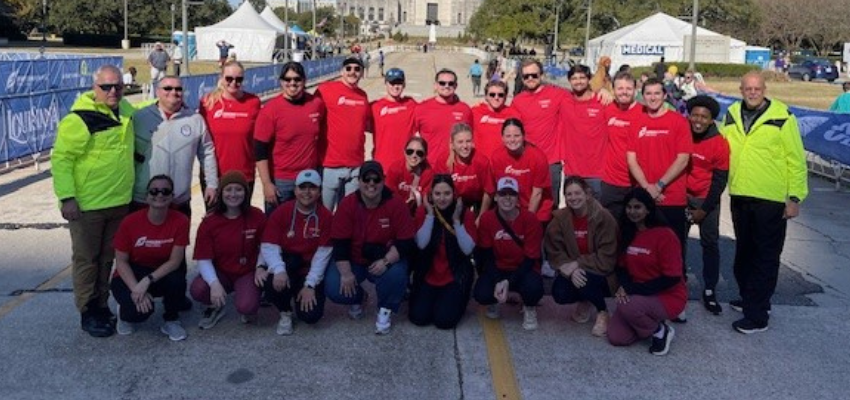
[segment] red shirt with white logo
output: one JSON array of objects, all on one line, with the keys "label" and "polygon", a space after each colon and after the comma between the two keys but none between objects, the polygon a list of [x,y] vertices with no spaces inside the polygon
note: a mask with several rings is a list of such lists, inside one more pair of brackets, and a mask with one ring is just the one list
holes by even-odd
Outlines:
[{"label": "red shirt with white logo", "polygon": [[289,101],[281,95],[275,97],[264,105],[258,116],[254,133],[255,140],[273,144],[272,156],[269,162],[273,166],[274,178],[279,179],[294,180],[299,172],[305,169],[314,169],[319,166],[318,149],[318,141],[324,128],[323,122],[326,114],[325,106],[321,99],[306,92],[303,99],[296,104]]},{"label": "red shirt with white logo", "polygon": [[711,184],[712,174],[714,170],[729,170],[729,164],[730,150],[727,140],[719,134],[710,138],[700,141],[694,143],[694,148],[687,173],[687,190],[688,194],[703,199],[707,197]]},{"label": "red shirt with white logo", "polygon": [[232,170],[241,171],[249,181],[253,181],[255,177],[255,161],[253,143],[253,139],[255,123],[261,108],[261,100],[256,96],[246,92],[241,99],[227,99],[223,97],[209,108],[204,106],[205,99],[201,101],[199,112],[208,126],[209,131],[216,148],[215,153],[220,175]]},{"label": "red shirt with white logo", "polygon": [[[672,111],[668,111],[658,117],[651,117],[644,113],[634,125],[635,134],[631,138],[627,151],[636,153],[637,161],[645,175],[647,182],[652,185],[660,179],[674,162],[679,154],[684,153],[691,154],[693,150],[693,144],[688,121],[678,113]],[[663,192],[665,198],[657,204],[664,206],[683,206],[687,205],[686,192],[686,175],[682,173],[670,182],[666,182],[666,187]]]},{"label": "red shirt with white logo", "polygon": [[572,214],[572,220],[576,241],[580,254],[589,254],[588,235],[589,224],[589,220],[587,216],[579,216],[575,214]]},{"label": "red shirt with white logo", "polygon": [[373,139],[374,143],[373,158],[386,168],[400,160],[404,160],[403,154],[407,140],[417,132],[414,123],[414,112],[418,103],[412,98],[405,96],[398,101],[382,98],[371,103],[371,112],[373,120]]},{"label": "red shirt with white logo", "polygon": [[577,176],[587,178],[601,178],[603,173],[605,150],[608,138],[607,121],[605,117],[605,106],[595,96],[588,100],[577,100],[573,94],[567,94],[573,101],[564,101],[561,106],[560,113],[561,123],[562,153],[564,162],[563,171],[565,176]]},{"label": "red shirt with white logo", "polygon": [[314,216],[308,216],[296,209],[297,200],[290,200],[275,209],[269,218],[267,227],[262,236],[262,242],[280,246],[283,252],[287,254],[300,256],[303,261],[301,270],[299,271],[301,276],[306,276],[309,271],[313,257],[318,248],[324,246],[330,246],[331,229],[333,215],[320,202],[317,206]]},{"label": "red shirt with white logo", "polygon": [[401,199],[405,201],[410,198],[411,189],[415,189],[425,197],[430,190],[433,179],[434,171],[427,163],[421,172],[418,184],[413,187],[414,175],[411,171],[407,169],[405,160],[395,162],[386,172],[385,186]]},{"label": "red shirt with white logo", "polygon": [[[444,232],[440,239],[441,243],[437,246],[432,265],[428,269],[424,279],[430,286],[440,287],[444,286],[454,281],[454,276],[450,267],[446,249],[446,240],[457,240],[456,238]],[[478,243],[477,236],[477,229],[475,223],[475,216],[471,211],[465,210],[462,225],[474,242]],[[415,219],[415,226],[419,229],[423,225],[426,215],[426,211],[424,207],[419,207],[416,212]],[[434,225],[436,230],[436,225],[442,223],[434,216]],[[446,222],[452,224],[451,219]]]},{"label": "red shirt with white logo", "polygon": [[428,144],[428,160],[433,164],[437,163],[439,155],[448,154],[452,127],[457,123],[462,122],[472,126],[472,112],[469,106],[458,99],[451,103],[441,103],[435,97],[424,101],[417,106],[415,113],[415,126],[420,135]]},{"label": "red shirt with white logo", "polygon": [[511,105],[519,114],[524,125],[526,139],[540,148],[547,156],[547,164],[553,164],[561,161],[561,143],[559,127],[561,102],[569,100],[565,90],[551,85],[542,85],[536,93],[524,91],[514,97]]},{"label": "red shirt with white logo", "polygon": [[371,209],[367,208],[360,198],[360,192],[356,191],[346,197],[341,201],[335,214],[331,230],[331,239],[346,239],[351,240],[351,262],[359,265],[368,266],[370,261],[366,259],[363,253],[364,244],[380,245],[389,248],[397,240],[412,240],[416,232],[409,209],[400,197],[395,195],[385,196],[377,208]]},{"label": "red shirt with white logo", "polygon": [[635,133],[632,127],[633,123],[643,115],[642,106],[635,102],[627,110],[621,110],[616,103],[609,104],[605,111],[608,129],[608,139],[605,154],[605,163],[602,180],[610,185],[624,187],[632,186],[631,178],[626,156],[627,148],[631,135]]},{"label": "red shirt with white logo", "polygon": [[493,180],[490,176],[490,164],[488,159],[483,155],[476,148],[471,155],[471,163],[463,163],[457,156],[451,170],[443,160],[434,167],[436,174],[447,174],[451,175],[455,185],[455,195],[463,200],[465,206],[481,203],[483,198],[486,182]]},{"label": "red shirt with white logo", "polygon": [[[129,263],[155,270],[170,259],[173,246],[189,246],[189,237],[190,222],[187,217],[178,211],[169,209],[165,221],[160,225],[154,225],[148,218],[148,209],[143,209],[130,214],[123,219],[113,240],[114,250],[129,254]],[[119,276],[116,271],[113,276]]]},{"label": "red shirt with white logo", "polygon": [[[493,209],[486,212],[482,215],[478,229],[478,246],[484,249],[490,249],[494,250],[496,267],[503,271],[516,271],[526,257],[537,260],[541,257],[541,248],[543,237],[543,228],[535,215],[526,210],[521,210],[518,216],[512,221],[505,221],[523,243],[523,247],[520,247],[503,227],[496,215],[497,210]],[[539,271],[539,265],[535,265],[535,270]]]},{"label": "red shirt with white logo", "polygon": [[519,198],[520,206],[523,210],[527,210],[531,197],[533,188],[542,188],[542,199],[536,215],[539,221],[550,221],[553,204],[549,166],[545,155],[541,150],[532,144],[526,143],[523,153],[519,156],[514,156],[504,147],[494,152],[490,160],[490,179],[485,186],[487,193],[494,194],[496,190],[496,184],[500,178],[507,176],[516,179],[519,186]]},{"label": "red shirt with white logo", "polygon": [[327,108],[327,129],[326,134],[321,140],[320,148],[321,166],[330,168],[343,167],[358,167],[364,162],[365,134],[371,119],[371,111],[366,92],[358,87],[350,87],[341,81],[333,81],[320,84],[315,94],[323,99]]},{"label": "red shirt with white logo", "polygon": [[[639,231],[630,245],[626,248],[626,254],[622,255],[618,264],[625,267],[634,282],[641,283],[663,276],[682,278],[682,259],[681,248],[677,235],[668,227],[654,227],[643,231]],[[684,309],[687,298],[687,290],[683,278],[678,283],[657,295],[666,311],[669,318],[679,315]]]},{"label": "red shirt with white logo", "polygon": [[236,218],[231,219],[219,213],[208,214],[202,221],[198,229],[193,259],[198,260],[211,260],[216,270],[232,279],[240,277],[255,271],[260,248],[260,241],[266,221],[264,213],[256,207],[250,207],[248,212]]},{"label": "red shirt with white logo", "polygon": [[476,151],[488,157],[497,149],[503,146],[501,134],[504,121],[511,118],[520,118],[519,113],[512,108],[506,106],[494,111],[487,103],[482,103],[472,108],[473,127],[473,137]]}]

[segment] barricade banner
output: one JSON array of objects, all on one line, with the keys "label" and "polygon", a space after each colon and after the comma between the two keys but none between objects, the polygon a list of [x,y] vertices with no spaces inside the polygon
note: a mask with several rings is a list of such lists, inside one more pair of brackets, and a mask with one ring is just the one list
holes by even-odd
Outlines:
[{"label": "barricade banner", "polygon": [[114,65],[120,69],[123,65],[123,57],[75,57],[59,59],[48,58],[38,59],[25,59],[9,61],[0,61],[0,92],[0,96],[4,96],[40,92],[51,90],[72,89],[91,86],[93,81],[92,74],[103,65]]},{"label": "barricade banner", "polygon": [[0,122],[0,162],[4,162],[29,155],[36,154],[51,149],[55,140],[57,127],[60,119],[66,115],[76,99],[86,89],[81,88],[50,92],[37,93],[0,99],[0,110],[2,110],[2,122]]}]

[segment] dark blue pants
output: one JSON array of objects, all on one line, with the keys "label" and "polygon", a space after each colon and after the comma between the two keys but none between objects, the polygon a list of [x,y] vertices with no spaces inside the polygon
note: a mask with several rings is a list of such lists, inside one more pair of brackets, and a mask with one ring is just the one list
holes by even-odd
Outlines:
[{"label": "dark blue pants", "polygon": [[[178,269],[160,278],[149,286],[148,292],[153,298],[162,297],[165,310],[162,318],[166,321],[176,321],[179,316],[179,308],[185,296],[185,290],[186,284],[185,273],[181,273]],[[116,276],[112,279],[111,286],[112,295],[120,306],[120,313],[119,318],[123,321],[134,323],[146,321],[153,313],[153,309],[147,313],[138,312],[131,296],[132,291],[121,278]],[[136,265],[130,265],[137,280],[141,279],[155,270]]]},{"label": "dark blue pants", "polygon": [[484,305],[491,305],[497,303],[497,299],[494,296],[495,287],[498,282],[507,279],[509,282],[509,291],[519,292],[525,306],[536,306],[542,298],[544,293],[543,283],[541,275],[535,271],[530,269],[525,272],[515,271],[504,271],[494,268],[486,271],[480,276],[474,287],[473,295],[477,303]]},{"label": "dark blue pants", "polygon": [[351,268],[358,284],[354,296],[344,296],[340,291],[341,276],[335,262],[328,267],[325,278],[325,291],[328,299],[335,303],[347,305],[359,304],[362,300],[364,294],[360,284],[366,279],[375,284],[378,300],[378,307],[390,309],[394,312],[398,312],[399,307],[404,298],[408,283],[407,262],[403,259],[391,265],[382,275],[376,276],[368,272],[367,266],[351,263]]},{"label": "dark blue pants", "polygon": [[606,277],[599,275],[590,273],[586,273],[587,281],[584,287],[578,288],[575,286],[570,278],[566,278],[561,275],[557,275],[553,282],[552,291],[552,298],[558,304],[572,304],[581,301],[587,301],[594,305],[597,311],[607,311],[607,306],[604,298],[611,296]]},{"label": "dark blue pants", "polygon": [[426,326],[433,323],[438,329],[451,329],[455,328],[465,313],[469,299],[471,286],[471,278],[464,287],[455,281],[440,287],[433,286],[424,282],[414,287],[410,297],[409,310],[409,318],[412,323],[419,326]]}]

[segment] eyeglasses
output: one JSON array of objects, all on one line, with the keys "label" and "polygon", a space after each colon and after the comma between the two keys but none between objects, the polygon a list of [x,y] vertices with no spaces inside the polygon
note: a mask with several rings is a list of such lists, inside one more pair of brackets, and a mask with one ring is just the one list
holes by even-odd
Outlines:
[{"label": "eyeglasses", "polygon": [[303,78],[299,77],[282,77],[281,80],[288,83],[290,82],[299,83],[303,81]]},{"label": "eyeglasses", "polygon": [[98,87],[105,92],[109,92],[113,90],[120,91],[124,88],[123,84],[99,84]]},{"label": "eyeglasses", "polygon": [[172,86],[163,86],[165,87],[161,87],[161,89],[167,92],[169,92],[174,91],[178,93],[182,93],[184,89],[185,88],[181,87],[177,86],[178,87]]},{"label": "eyeglasses", "polygon": [[439,81],[437,82],[440,86],[447,87],[445,86],[451,87],[455,87],[457,83],[454,81]]},{"label": "eyeglasses", "polygon": [[685,76],[685,79],[693,79],[693,76]]},{"label": "eyeglasses", "polygon": [[406,148],[405,153],[407,156],[411,156],[415,154],[420,158],[425,156],[425,152],[423,150],[411,149],[407,149]]},{"label": "eyeglasses", "polygon": [[346,66],[345,69],[348,72],[353,72],[351,71],[358,72],[359,72],[363,69],[359,66],[354,66],[348,65],[350,66]]},{"label": "eyeglasses", "polygon": [[361,178],[361,180],[365,183],[378,184],[382,182],[383,178],[379,176],[375,175],[371,175],[366,177]]},{"label": "eyeglasses", "polygon": [[540,78],[540,74],[538,73],[531,73],[529,74],[522,74],[522,76],[523,80],[534,79],[538,79]]},{"label": "eyeglasses", "polygon": [[233,83],[234,81],[238,84],[239,84],[243,83],[244,79],[244,77],[242,76],[237,77],[229,76],[225,76],[224,78],[227,83]]},{"label": "eyeglasses", "polygon": [[165,196],[169,196],[173,194],[173,190],[170,188],[152,188],[148,190],[148,194],[152,196],[162,195]]},{"label": "eyeglasses", "polygon": [[505,93],[495,92],[490,92],[492,93],[488,93],[488,96],[492,98],[505,98],[506,96],[506,94]]}]

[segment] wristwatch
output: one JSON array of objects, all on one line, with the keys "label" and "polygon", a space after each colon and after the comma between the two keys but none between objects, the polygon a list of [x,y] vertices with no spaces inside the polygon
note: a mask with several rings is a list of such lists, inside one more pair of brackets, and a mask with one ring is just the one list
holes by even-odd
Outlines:
[{"label": "wristwatch", "polygon": [[662,180],[658,180],[656,183],[656,184],[661,191],[662,191],[666,188],[667,184],[663,181]]},{"label": "wristwatch", "polygon": [[155,280],[153,273],[151,273],[146,276],[151,284],[152,284],[156,281]]},{"label": "wristwatch", "polygon": [[305,283],[305,287],[311,289],[315,290],[315,285],[309,283]]},{"label": "wristwatch", "polygon": [[795,196],[791,196],[790,195],[789,200],[796,204],[799,204],[801,200],[800,199],[799,197]]}]

